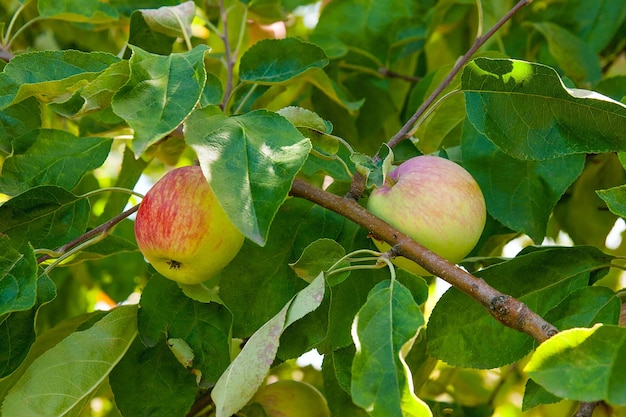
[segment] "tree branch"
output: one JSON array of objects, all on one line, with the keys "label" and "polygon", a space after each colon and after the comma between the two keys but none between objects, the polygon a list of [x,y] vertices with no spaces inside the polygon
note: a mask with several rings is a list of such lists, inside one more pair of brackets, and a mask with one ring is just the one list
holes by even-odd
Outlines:
[{"label": "tree branch", "polygon": [[497,320],[504,325],[529,335],[540,343],[559,332],[554,326],[546,321],[520,301],[495,289],[482,280],[472,275],[441,257],[413,240],[374,215],[358,204],[354,198],[340,197],[313,186],[303,180],[296,178],[289,193],[293,196],[303,198],[335,212],[354,222],[377,236],[391,245],[396,253],[414,261],[432,274],[441,278],[479,302]]},{"label": "tree branch", "polygon": [[477,37],[466,53],[457,60],[452,70],[431,94],[422,104],[412,116],[390,140],[388,144],[391,148],[395,147],[401,141],[407,139],[412,128],[419,119],[434,102],[444,89],[448,87],[456,76],[479,48],[490,38],[509,20],[516,14],[518,10],[532,2],[532,0],[520,0],[515,6],[492,27],[485,35]]},{"label": "tree branch", "polygon": [[[58,248],[54,251],[60,255],[62,255],[72,248],[93,238],[101,234],[109,231],[116,225],[137,211],[139,207],[139,204],[129,209],[112,218],[106,222],[95,228],[90,230],[72,241]],[[45,254],[37,259],[37,263],[40,264],[49,259],[53,258],[53,255]]]}]

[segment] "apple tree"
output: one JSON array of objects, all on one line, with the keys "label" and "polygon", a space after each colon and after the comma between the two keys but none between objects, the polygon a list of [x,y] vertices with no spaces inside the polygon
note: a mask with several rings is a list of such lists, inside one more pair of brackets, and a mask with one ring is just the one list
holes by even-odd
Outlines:
[{"label": "apple tree", "polygon": [[[0,0],[0,414],[7,417],[52,416],[276,416],[279,411],[299,416],[626,416],[626,299],[624,221],[626,214],[626,3],[622,0],[194,0]],[[445,176],[422,175],[390,199],[382,191],[404,180],[395,167],[423,155],[440,158],[471,175],[483,199],[470,211],[465,191]],[[183,181],[160,190],[160,209],[134,223],[144,195],[167,173],[192,165],[199,166],[217,204],[199,202],[197,183]],[[151,248],[176,248],[165,269],[137,243],[153,230],[176,228]],[[194,221],[211,215],[214,205],[225,214],[219,225]],[[220,250],[221,240],[237,242],[231,260]],[[475,239],[464,236],[465,224],[478,228]],[[185,266],[195,271],[197,280],[186,280]],[[458,259],[445,259],[469,244]],[[191,221],[177,223],[169,211]],[[303,362],[314,351],[320,360]],[[282,388],[273,381],[291,381]],[[203,276],[215,264],[217,272]]]}]

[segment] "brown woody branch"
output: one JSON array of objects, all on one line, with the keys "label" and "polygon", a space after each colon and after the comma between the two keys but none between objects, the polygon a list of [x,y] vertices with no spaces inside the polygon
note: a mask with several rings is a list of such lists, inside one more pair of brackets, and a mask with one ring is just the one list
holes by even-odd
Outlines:
[{"label": "brown woody branch", "polygon": [[529,335],[540,343],[559,332],[554,326],[546,321],[520,301],[495,289],[482,280],[451,263],[413,240],[374,215],[358,204],[356,200],[352,198],[338,196],[313,186],[303,180],[296,178],[289,193],[293,196],[303,198],[339,214],[359,225],[391,245],[396,253],[414,261],[432,274],[441,278],[479,302],[497,320],[506,326]]}]

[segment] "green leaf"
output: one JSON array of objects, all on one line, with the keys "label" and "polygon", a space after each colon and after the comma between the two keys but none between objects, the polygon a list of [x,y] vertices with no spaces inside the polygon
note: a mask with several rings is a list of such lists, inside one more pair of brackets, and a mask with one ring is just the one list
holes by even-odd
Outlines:
[{"label": "green leaf", "polygon": [[621,185],[613,188],[602,190],[597,190],[596,192],[601,199],[605,201],[609,210],[613,213],[621,217],[626,217],[626,185]]},{"label": "green leaf", "polygon": [[[321,273],[327,271],[340,259],[345,255],[345,251],[341,245],[332,239],[319,239],[308,246],[297,261],[289,265],[299,277],[310,283],[315,278]],[[347,261],[342,266],[348,266]]]},{"label": "green leaf", "polygon": [[114,94],[127,83],[130,75],[130,69],[128,60],[124,60],[112,64],[98,75],[93,81],[81,88],[75,93],[73,98],[64,103],[51,103],[50,107],[54,109],[57,113],[70,117],[80,117],[92,112],[106,108],[111,105]]},{"label": "green leaf", "polygon": [[[590,327],[598,323],[611,324],[618,324],[619,320],[621,304],[619,299],[614,292],[605,287],[594,286],[581,288],[571,293],[557,306],[545,314],[545,319],[562,331],[566,329],[578,327]],[[531,379],[526,385],[522,410],[529,409],[541,404],[549,404],[557,402],[563,399],[550,393]]]},{"label": "green leaf", "polygon": [[597,286],[584,287],[572,292],[560,302],[557,306],[546,313],[544,317],[549,322],[561,330],[577,327],[590,327],[598,323],[611,324],[618,324],[621,304],[619,299],[612,290],[605,287]]},{"label": "green leaf", "polygon": [[[220,296],[234,315],[233,336],[247,338],[264,323],[277,313],[296,292],[303,288],[305,281],[299,278],[289,266],[308,245],[319,238],[336,239],[343,225],[343,218],[334,213],[301,199],[288,199],[281,207],[271,229],[266,246],[261,247],[247,240],[237,256],[222,272],[220,278]],[[250,263],[250,259],[265,260],[261,262]]]},{"label": "green leaf", "polygon": [[114,113],[126,120],[135,133],[133,144],[135,155],[139,156],[150,146],[177,128],[193,110],[200,100],[206,79],[206,72],[204,68],[204,57],[209,48],[201,44],[190,51],[163,56],[149,53],[137,47],[132,47],[133,55],[130,60],[130,81],[114,95],[112,105]]},{"label": "green leaf", "polygon": [[113,370],[110,376],[110,383],[115,399],[115,404],[121,413],[128,416],[148,415],[153,416],[183,416],[188,412],[194,402],[197,386],[194,375],[178,362],[164,341],[153,347],[145,347],[139,340],[135,340],[128,351]]},{"label": "green leaf", "polygon": [[469,123],[465,123],[462,145],[462,153],[463,165],[477,181],[483,192],[490,215],[503,224],[513,230],[527,234],[537,244],[541,243],[546,234],[548,222],[553,209],[568,188],[582,172],[585,162],[585,156],[581,154],[568,155],[541,161],[516,159],[504,153]]},{"label": "green leaf", "polygon": [[8,156],[12,151],[11,141],[16,138],[25,134],[41,126],[41,107],[38,101],[34,98],[30,98],[15,104],[6,108],[0,112],[0,157]]},{"label": "green leaf", "polygon": [[192,368],[202,371],[203,384],[213,384],[230,363],[230,331],[232,323],[232,314],[222,305],[215,303],[203,303],[193,300],[184,294],[183,290],[175,282],[156,275],[148,283],[142,293],[140,304],[141,308],[138,314],[138,327],[141,340],[148,347],[153,347],[167,339],[176,338],[184,340],[192,349],[195,357]]},{"label": "green leaf", "polygon": [[193,113],[185,125],[186,140],[197,153],[202,169],[225,212],[236,226],[249,239],[260,245],[266,244],[270,226],[278,209],[288,194],[295,176],[304,163],[311,148],[310,142],[290,123],[278,114],[267,111],[255,111],[238,116],[230,117],[214,113],[214,109],[206,108]]},{"label": "green leaf", "polygon": [[[540,345],[525,368],[530,377],[554,395],[574,400],[590,402],[603,400],[612,405],[619,406],[626,405],[626,379],[622,378],[626,370],[626,328],[613,325],[603,325],[599,324],[591,328],[576,328],[559,333]],[[564,385],[564,380],[569,382]]]},{"label": "green leaf", "polygon": [[468,117],[477,130],[486,136],[507,154],[520,159],[550,159],[574,153],[599,153],[626,149],[626,142],[619,132],[626,131],[626,105],[589,91],[565,88],[554,70],[543,65],[514,60],[477,58],[467,65],[462,75],[462,88],[465,92]]},{"label": "green leaf", "polygon": [[0,179],[0,190],[6,194],[15,195],[37,186],[46,185],[56,186],[70,190],[76,186],[85,173],[102,165],[109,153],[113,141],[109,139],[94,137],[79,138],[68,132],[62,130],[38,129],[30,132],[14,140],[13,144],[14,150],[13,155],[5,160],[2,169],[2,175]]},{"label": "green leaf", "polygon": [[[0,321],[0,379],[12,374],[25,360],[30,351],[32,346],[36,339],[35,326],[35,321],[39,308],[43,305],[53,300],[56,295],[55,285],[44,273],[37,279],[36,286],[36,300],[31,309],[14,312],[2,317]],[[0,391],[0,398],[4,397]]]},{"label": "green leaf", "polygon": [[551,54],[559,65],[564,71],[566,75],[572,79],[577,83],[595,84],[602,76],[601,65],[596,52],[592,50],[588,44],[563,27],[554,23],[548,22],[543,22],[539,23],[528,23],[543,35],[548,42],[548,47]]},{"label": "green leaf", "polygon": [[[128,45],[133,45],[147,52],[154,53],[160,55],[168,55],[172,53],[173,48],[176,38],[153,30],[148,24],[141,10],[136,10],[131,14],[129,28],[128,41]],[[123,58],[127,59],[131,57],[132,52],[132,48],[126,48]]]},{"label": "green leaf", "polygon": [[605,203],[598,194],[597,190],[621,185],[624,180],[624,170],[617,155],[613,153],[600,154],[587,156],[584,170],[580,176],[566,192],[554,209],[553,214],[554,224],[567,233],[575,244],[591,245],[601,248],[605,246],[607,236],[615,224],[617,216],[608,210]]},{"label": "green leaf", "polygon": [[[121,60],[112,54],[101,52],[92,52],[86,53],[73,50],[65,51],[39,51],[26,53],[18,55],[11,60],[0,74],[0,110],[33,96],[44,102],[63,102],[70,98],[73,93],[85,86],[111,65]],[[34,71],[35,68],[45,68],[45,71]]]},{"label": "green leaf", "polygon": [[196,12],[196,7],[193,1],[188,1],[175,6],[164,6],[157,9],[145,9],[140,11],[149,27],[156,32],[162,33],[174,38],[191,38],[191,24]]},{"label": "green leaf", "polygon": [[124,355],[130,346],[136,335],[136,306],[122,306],[114,309],[88,329],[72,334],[36,359],[10,391],[4,401],[2,407],[3,415],[14,415],[39,417],[64,415],[72,410],[81,408]]},{"label": "green leaf", "polygon": [[402,350],[416,335],[419,329],[424,323],[424,319],[410,292],[398,282],[386,281],[382,282],[372,289],[365,304],[355,318],[353,329],[354,342],[357,349],[352,366],[352,377],[351,394],[355,403],[368,411],[369,416],[400,417],[407,416],[418,417],[433,416],[428,406],[413,393],[410,371],[403,358]]},{"label": "green leaf", "polygon": [[54,249],[68,242],[84,233],[89,218],[90,206],[88,200],[80,198],[65,190],[54,186],[41,186],[29,190],[11,199],[0,206],[0,232],[9,236],[14,242],[15,247],[23,247],[29,240],[34,248]]},{"label": "green leaf", "polygon": [[285,329],[290,325],[316,309],[322,301],[324,294],[324,277],[321,273],[316,279],[298,293],[273,317],[268,321],[249,338],[242,350],[218,380],[212,392],[212,398],[216,404],[216,417],[229,417],[246,405],[264,381],[278,351],[280,336]]},{"label": "green leaf", "polygon": [[305,42],[295,38],[277,39],[268,39],[257,42],[241,57],[239,77],[243,81],[270,84],[283,82],[293,78],[312,68],[322,68],[328,64],[328,60],[323,50],[314,44]]},{"label": "green leaf", "polygon": [[333,155],[337,153],[339,149],[339,140],[335,137],[329,134],[326,122],[316,113],[304,108],[296,106],[288,106],[277,111],[277,113],[289,120],[293,125],[299,129],[302,134],[311,140],[313,148],[318,151],[328,155]]},{"label": "green leaf", "polygon": [[551,404],[556,403],[562,400],[562,398],[554,395],[546,391],[546,390],[531,379],[526,382],[524,394],[522,405],[522,411],[526,411],[531,409],[539,405],[546,404]]},{"label": "green leaf", "polygon": [[83,0],[78,3],[72,0],[38,0],[37,5],[39,13],[42,18],[46,18],[63,20],[71,22],[87,22],[95,24],[108,23],[119,18],[118,10],[107,2],[103,2],[98,0]]},{"label": "green leaf", "polygon": [[0,234],[0,317],[5,314],[10,312],[27,310],[31,308],[35,305],[37,294],[37,263],[33,252],[32,247],[26,247],[25,253],[21,253],[12,246],[10,239],[6,236]]},{"label": "green leaf", "polygon": [[366,179],[366,188],[378,187],[382,187],[388,174],[392,168],[394,157],[392,150],[387,144],[383,144],[374,158],[361,153],[355,153],[351,155],[351,160],[355,165],[357,172],[361,173]]},{"label": "green leaf", "polygon": [[[429,354],[445,361],[451,365],[484,369],[490,369],[506,365],[520,359],[533,349],[534,341],[530,336],[506,327],[497,322],[479,303],[452,287],[440,299],[433,310],[427,329],[428,348]],[[593,247],[577,246],[572,248],[550,247],[527,248],[515,258],[478,271],[476,275],[500,291],[518,299],[523,302],[536,313],[542,316],[557,306],[570,294],[580,288],[586,287],[595,281],[598,273],[606,272],[609,267],[612,257]]]}]

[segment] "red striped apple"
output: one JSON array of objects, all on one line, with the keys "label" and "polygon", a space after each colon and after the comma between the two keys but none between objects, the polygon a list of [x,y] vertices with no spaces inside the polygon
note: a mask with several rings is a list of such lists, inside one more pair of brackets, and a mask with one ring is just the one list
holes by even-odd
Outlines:
[{"label": "red striped apple", "polygon": [[330,417],[330,412],[325,397],[314,387],[308,383],[292,380],[281,380],[274,383],[261,387],[250,402],[253,403],[258,403],[262,406],[267,417]]},{"label": "red striped apple", "polygon": [[[383,186],[372,191],[367,204],[368,210],[414,240],[446,259],[454,263],[461,261],[474,247],[480,238],[486,219],[486,208],[484,198],[480,188],[472,176],[460,165],[440,157],[424,155],[412,158],[404,162],[388,174]],[[427,271],[412,261],[402,257],[396,257],[393,261],[396,265],[418,275],[430,275]],[[382,251],[387,251],[391,248],[387,243],[374,239],[376,246]]]},{"label": "red striped apple", "polygon": [[232,223],[221,207],[199,166],[188,166],[175,169],[167,173],[149,190],[140,204],[135,221],[135,235],[139,249],[144,256],[161,275],[178,282],[191,285],[200,283],[216,276],[238,253],[244,241],[244,236]]}]

